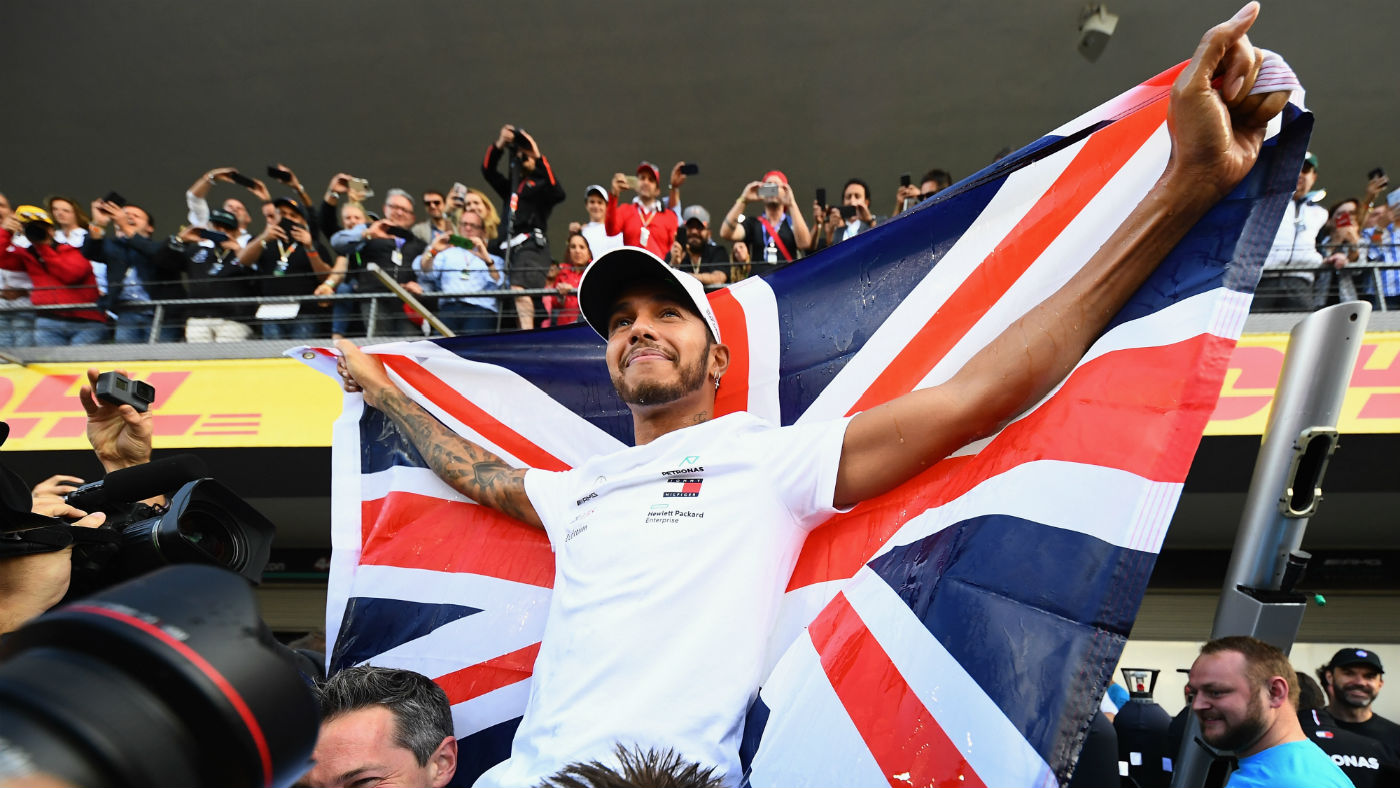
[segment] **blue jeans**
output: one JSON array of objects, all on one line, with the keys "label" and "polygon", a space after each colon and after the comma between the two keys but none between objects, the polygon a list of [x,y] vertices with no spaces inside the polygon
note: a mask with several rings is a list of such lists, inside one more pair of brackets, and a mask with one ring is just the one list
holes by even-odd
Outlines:
[{"label": "blue jeans", "polygon": [[0,311],[0,347],[8,348],[30,346],[34,345],[34,313],[25,311]]},{"label": "blue jeans", "polygon": [[[348,337],[351,333],[352,323],[357,315],[358,306],[354,301],[346,300],[338,300],[333,303],[332,310],[332,333]],[[351,282],[347,281],[338,285],[335,291],[338,295],[356,292],[355,286]]]},{"label": "blue jeans", "polygon": [[498,313],[480,306],[461,302],[449,302],[440,305],[437,315],[453,332],[459,335],[489,333],[496,330],[498,322]]},{"label": "blue jeans", "polygon": [[98,321],[57,319],[39,315],[35,317],[34,340],[36,345],[45,346],[73,346],[100,343],[107,338],[108,332],[106,324]]},{"label": "blue jeans", "polygon": [[153,314],[149,312],[140,313],[134,312],[120,312],[117,317],[114,340],[117,343],[139,344],[148,342],[153,321]]}]

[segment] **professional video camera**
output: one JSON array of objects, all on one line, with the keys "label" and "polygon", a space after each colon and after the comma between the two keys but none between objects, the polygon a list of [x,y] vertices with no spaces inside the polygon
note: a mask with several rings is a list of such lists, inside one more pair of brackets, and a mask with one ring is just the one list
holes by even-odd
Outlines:
[{"label": "professional video camera", "polygon": [[[98,530],[116,534],[116,538],[74,547],[74,585],[81,594],[171,563],[205,563],[223,567],[259,583],[275,534],[275,525],[226,486],[210,477],[202,461],[194,455],[181,454],[109,473],[105,479],[77,488],[64,497],[67,503],[88,513],[102,511],[109,516]],[[140,501],[160,495],[169,495],[169,504],[157,507]]]},{"label": "professional video camera", "polygon": [[292,661],[260,620],[251,588],[234,573],[208,566],[184,565],[163,568],[40,616],[0,641],[0,784],[55,784],[85,786],[286,786],[308,770],[320,717],[314,697]]},{"label": "professional video camera", "polygon": [[[66,502],[82,511],[107,513],[107,520],[99,529],[74,528],[59,520],[29,514],[29,491],[18,477],[0,465],[4,493],[0,519],[0,556],[52,551],[74,545],[73,578],[68,598],[74,598],[165,565],[177,563],[206,563],[233,570],[252,582],[259,582],[269,556],[276,526],[225,486],[209,477],[203,462],[193,455],[178,455],[110,473],[101,481],[81,486],[64,497]],[[140,501],[169,494],[169,504],[157,507]]]}]

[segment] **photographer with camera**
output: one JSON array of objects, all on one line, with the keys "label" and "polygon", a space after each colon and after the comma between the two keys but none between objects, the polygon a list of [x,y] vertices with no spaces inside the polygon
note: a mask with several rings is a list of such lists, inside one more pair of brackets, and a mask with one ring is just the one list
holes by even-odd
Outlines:
[{"label": "photographer with camera", "polygon": [[[54,551],[0,557],[0,634],[11,632],[59,602],[68,591],[71,578],[73,545],[69,544]],[[149,462],[152,448],[152,417],[150,412],[139,413],[131,405],[118,405],[100,400],[94,392],[100,371],[93,367],[87,371],[88,383],[80,388],[79,398],[87,417],[86,435],[105,471],[109,473]],[[34,514],[69,521],[73,527],[95,528],[105,523],[106,515],[101,512],[88,513],[67,503],[60,497],[73,489],[68,482],[83,483],[78,477],[55,476],[38,485],[30,495],[28,510]],[[6,504],[11,513],[19,507],[16,492],[6,488]],[[0,445],[9,428],[0,421]]]},{"label": "photographer with camera", "polygon": [[[730,241],[746,241],[753,256],[772,266],[783,265],[793,262],[801,249],[808,249],[812,243],[811,234],[801,213],[798,209],[786,174],[774,169],[765,174],[761,180],[748,183],[726,215],[721,226],[721,238]],[[743,214],[748,203],[761,200],[764,204],[763,213],[756,217],[745,218]]]},{"label": "photographer with camera", "polygon": [[[514,290],[543,288],[552,259],[547,240],[548,220],[554,206],[564,201],[565,193],[535,140],[525,131],[508,124],[502,126],[496,141],[487,148],[481,171],[488,184],[502,198],[506,216],[505,227],[509,236],[501,239],[506,249],[502,254],[508,261],[506,273]],[[520,329],[534,328],[536,311],[544,312],[539,297],[519,296],[514,300]],[[509,175],[499,172],[499,163],[508,155]]]},{"label": "photographer with camera", "polygon": [[[54,242],[55,224],[49,214],[37,206],[21,205],[0,224],[0,269],[26,273],[32,282],[31,299],[35,306],[93,303],[100,297],[91,263],[77,248]],[[85,345],[102,341],[107,336],[106,315],[100,310],[88,307],[76,307],[72,309],[43,311],[36,314],[34,326],[34,342],[38,345]],[[16,232],[28,241],[28,249],[16,244]]]},{"label": "photographer with camera", "polygon": [[[273,203],[278,210],[277,221],[268,223],[264,231],[239,253],[239,264],[258,274],[257,288],[260,295],[267,297],[313,294],[320,283],[320,277],[332,271],[329,250],[313,237],[311,229],[298,204],[290,199],[280,198]],[[276,307],[276,318],[263,311],[262,336],[267,339],[308,339],[315,334],[321,310],[313,302],[295,302],[288,304],[264,305]]]}]

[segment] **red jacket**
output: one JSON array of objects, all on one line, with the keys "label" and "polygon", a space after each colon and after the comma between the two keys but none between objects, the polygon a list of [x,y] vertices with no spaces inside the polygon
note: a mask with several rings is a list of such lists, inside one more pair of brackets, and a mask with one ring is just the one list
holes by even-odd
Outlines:
[{"label": "red jacket", "polygon": [[[679,221],[674,211],[663,209],[653,213],[645,213],[635,204],[619,205],[616,195],[609,195],[605,224],[607,235],[622,234],[624,245],[643,247],[664,259],[669,254],[677,232]],[[644,226],[648,231],[647,243],[641,243],[642,230]]]},{"label": "red jacket", "polygon": [[[32,280],[31,301],[35,306],[88,303],[96,302],[100,295],[91,263],[78,249],[64,244],[46,245],[24,249],[14,246],[11,232],[0,227],[0,269],[27,272]],[[40,316],[77,318],[105,322],[107,317],[100,309],[81,309],[38,312]]]}]

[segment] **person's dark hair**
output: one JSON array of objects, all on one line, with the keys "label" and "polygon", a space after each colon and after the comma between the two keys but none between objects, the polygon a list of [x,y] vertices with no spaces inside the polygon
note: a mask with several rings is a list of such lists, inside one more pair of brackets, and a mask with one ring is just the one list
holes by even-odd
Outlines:
[{"label": "person's dark hair", "polygon": [[686,760],[672,749],[642,751],[638,748],[629,749],[618,743],[614,749],[619,763],[615,768],[597,761],[571,763],[542,782],[539,788],[719,788],[723,784],[714,767],[703,768],[700,764]]},{"label": "person's dark hair", "polygon": [[434,189],[427,189],[423,190],[420,196],[425,199],[430,195],[435,195],[445,200],[446,195],[441,192]]},{"label": "person's dark hair", "polygon": [[846,181],[842,188],[841,194],[843,203],[844,203],[844,196],[845,192],[850,185],[859,185],[863,188],[867,202],[870,200],[871,192],[868,184],[863,179],[854,177]]},{"label": "person's dark hair", "polygon": [[1325,709],[1328,704],[1327,696],[1317,681],[1303,671],[1295,671],[1299,685],[1298,711],[1302,712]]},{"label": "person's dark hair", "polygon": [[1330,689],[1331,679],[1330,674],[1331,668],[1329,664],[1324,664],[1319,666],[1315,670],[1315,674],[1318,682],[1324,693],[1328,698],[1330,703],[1331,690]]},{"label": "person's dark hair", "polygon": [[946,170],[935,168],[929,170],[922,175],[919,182],[920,184],[931,181],[936,183],[940,190],[949,187],[953,181],[952,176]]},{"label": "person's dark hair", "polygon": [[1241,653],[1246,660],[1246,674],[1252,684],[1259,688],[1266,688],[1272,676],[1282,677],[1289,684],[1289,699],[1296,709],[1299,701],[1299,683],[1296,672],[1285,654],[1275,646],[1249,636],[1228,636],[1209,641],[1202,646],[1200,654],[1207,655],[1230,651]]},{"label": "person's dark hair", "polygon": [[127,207],[130,208],[136,208],[144,213],[147,218],[149,228],[153,231],[155,230],[156,224],[153,214],[148,209],[141,205],[129,203]]},{"label": "person's dark hair", "polygon": [[420,766],[424,766],[445,738],[454,734],[449,701],[444,691],[427,677],[412,671],[368,666],[357,666],[340,671],[318,685],[316,694],[320,704],[323,723],[343,714],[378,705],[388,708],[395,716],[395,744],[412,752]]}]

